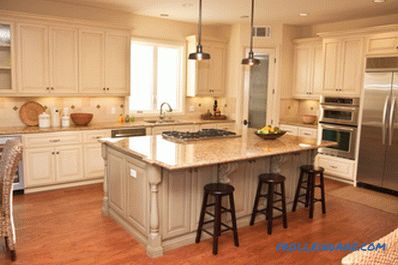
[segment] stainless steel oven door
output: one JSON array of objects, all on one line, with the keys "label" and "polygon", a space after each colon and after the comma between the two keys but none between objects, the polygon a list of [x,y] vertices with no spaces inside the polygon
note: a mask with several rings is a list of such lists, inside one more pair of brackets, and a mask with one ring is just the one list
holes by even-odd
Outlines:
[{"label": "stainless steel oven door", "polygon": [[331,105],[321,105],[320,122],[329,123],[341,124],[352,125],[354,126],[358,125],[358,107],[347,107]]},{"label": "stainless steel oven door", "polygon": [[331,155],[354,160],[355,158],[356,143],[357,135],[357,128],[345,126],[328,124],[321,124],[321,132],[322,140],[328,141],[332,141],[337,142],[337,145],[332,147],[327,147],[319,148],[319,152],[323,154]]}]

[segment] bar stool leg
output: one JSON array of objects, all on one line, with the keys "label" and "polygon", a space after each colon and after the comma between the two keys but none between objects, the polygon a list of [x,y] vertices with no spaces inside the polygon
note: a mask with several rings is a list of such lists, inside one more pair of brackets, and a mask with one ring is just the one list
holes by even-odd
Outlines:
[{"label": "bar stool leg", "polygon": [[218,237],[220,236],[221,224],[221,196],[216,195],[215,198],[215,209],[214,216],[215,214],[214,221],[213,240],[213,254],[216,255],[217,255],[218,251]]},{"label": "bar stool leg", "polygon": [[315,175],[313,173],[309,173],[308,175],[309,179],[307,180],[310,182],[309,186],[310,184],[309,203],[310,208],[309,213],[309,218],[313,219],[314,207],[315,199],[314,201],[315,191]]},{"label": "bar stool leg", "polygon": [[321,195],[322,209],[322,213],[325,214],[326,212],[326,207],[325,196],[324,179],[324,175],[322,171],[320,174],[320,181]]},{"label": "bar stool leg", "polygon": [[272,234],[272,230],[273,212],[273,206],[274,188],[274,184],[270,183],[268,187],[267,204],[266,217],[267,215],[267,232],[269,235]]},{"label": "bar stool leg", "polygon": [[261,193],[262,186],[262,182],[260,180],[257,187],[257,190],[256,195],[254,203],[251,217],[250,222],[251,227],[254,224],[257,213],[258,206]]},{"label": "bar stool leg", "polygon": [[[311,187],[311,183],[310,181],[311,175],[309,172],[307,175],[307,186],[306,195],[305,204],[305,208],[308,208],[310,199]],[[314,184],[315,186],[315,183]]]},{"label": "bar stool leg", "polygon": [[303,179],[304,172],[301,170],[300,169],[300,174],[297,188],[296,189],[293,205],[292,211],[295,212],[297,207],[299,197],[300,193],[300,191]]},{"label": "bar stool leg", "polygon": [[234,197],[232,193],[229,195],[230,205],[231,215],[233,231],[234,239],[234,243],[237,248],[239,246],[239,242],[238,235],[236,219],[235,208]]},{"label": "bar stool leg", "polygon": [[202,206],[201,210],[200,215],[197,232],[195,242],[198,243],[200,242],[202,230],[203,225],[204,221],[205,214],[207,203],[208,197],[208,193],[209,192],[205,191],[203,197]]},{"label": "bar stool leg", "polygon": [[281,182],[281,187],[282,203],[282,209],[283,213],[282,211],[283,223],[283,227],[286,228],[288,227],[287,221],[286,204],[285,190],[285,186],[284,181],[282,184]]}]

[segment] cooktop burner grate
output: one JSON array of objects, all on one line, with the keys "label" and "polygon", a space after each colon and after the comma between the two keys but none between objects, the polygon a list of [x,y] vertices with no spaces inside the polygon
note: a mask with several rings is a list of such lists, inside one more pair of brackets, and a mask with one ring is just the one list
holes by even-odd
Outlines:
[{"label": "cooktop burner grate", "polygon": [[172,131],[167,131],[162,133],[162,135],[165,139],[176,140],[187,141],[191,140],[212,139],[216,138],[237,137],[236,133],[230,131],[215,129],[203,129],[195,132]]}]

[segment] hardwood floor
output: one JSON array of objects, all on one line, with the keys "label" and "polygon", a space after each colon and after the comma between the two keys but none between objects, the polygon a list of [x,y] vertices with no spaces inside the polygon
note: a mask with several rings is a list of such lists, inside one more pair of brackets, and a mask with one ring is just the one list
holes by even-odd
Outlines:
[{"label": "hardwood floor", "polygon": [[[17,232],[17,261],[13,263],[0,251],[0,264],[139,264],[264,264],[340,264],[340,259],[349,252],[318,252],[308,253],[286,252],[276,252],[276,245],[280,242],[302,242],[336,243],[371,242],[390,232],[398,226],[398,216],[331,196],[326,196],[327,214],[322,216],[319,203],[317,204],[313,220],[308,219],[308,211],[302,209],[288,213],[288,229],[282,229],[281,220],[276,220],[271,237],[267,235],[264,221],[253,226],[239,229],[240,247],[234,248],[232,233],[223,234],[219,242],[219,256],[212,256],[212,241],[208,240],[168,252],[163,257],[151,259],[146,256],[144,247],[137,242],[115,222],[101,214],[102,192],[102,185],[93,185],[84,187],[33,194],[14,196],[14,213]],[[326,185],[327,191],[338,188],[345,184],[327,180]]]}]

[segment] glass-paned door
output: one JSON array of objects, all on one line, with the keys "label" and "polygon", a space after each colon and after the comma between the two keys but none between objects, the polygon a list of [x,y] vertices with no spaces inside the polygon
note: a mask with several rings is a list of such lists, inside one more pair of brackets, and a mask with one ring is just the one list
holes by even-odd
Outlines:
[{"label": "glass-paned door", "polygon": [[255,57],[260,60],[260,64],[250,67],[246,66],[245,74],[244,99],[243,124],[251,128],[261,128],[267,124],[272,124],[272,106],[274,86],[273,82],[274,78],[274,50],[263,49],[265,50],[255,50]]}]

